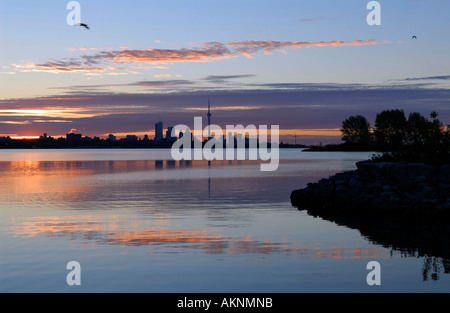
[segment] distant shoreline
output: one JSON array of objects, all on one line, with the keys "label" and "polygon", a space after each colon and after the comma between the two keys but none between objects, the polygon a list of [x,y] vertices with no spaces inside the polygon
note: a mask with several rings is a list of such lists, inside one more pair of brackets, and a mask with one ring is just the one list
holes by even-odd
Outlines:
[{"label": "distant shoreline", "polygon": [[[56,139],[52,138],[40,139],[22,139],[0,138],[0,150],[25,149],[33,150],[34,149],[58,149],[62,150],[71,149],[170,149],[176,141],[167,139],[157,141],[148,139],[146,140],[132,140],[124,139],[112,140],[96,138],[84,138],[80,140],[68,140],[64,138],[60,138]],[[299,144],[291,144],[282,142],[278,145],[280,149],[292,149],[299,148],[303,149],[311,147],[310,146]],[[245,143],[245,148],[249,148],[249,144]],[[267,147],[270,148],[271,144],[267,142]],[[191,149],[195,149],[194,144]],[[224,142],[224,148],[226,145]]]},{"label": "distant shoreline", "polygon": [[310,146],[305,149],[304,152],[384,152],[385,150],[378,146],[370,145],[365,146],[359,145],[353,145],[342,143],[344,144],[331,144],[323,146]]}]

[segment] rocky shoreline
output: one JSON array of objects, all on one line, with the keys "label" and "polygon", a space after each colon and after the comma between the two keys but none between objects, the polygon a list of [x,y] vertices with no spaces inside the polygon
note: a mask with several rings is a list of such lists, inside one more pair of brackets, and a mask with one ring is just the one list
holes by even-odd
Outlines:
[{"label": "rocky shoreline", "polygon": [[322,179],[315,183],[309,183],[306,188],[293,191],[291,195],[291,203],[300,210],[304,209],[313,214],[364,216],[370,215],[381,217],[395,217],[403,219],[426,219],[439,220],[439,222],[450,223],[450,164],[438,165],[432,165],[420,163],[404,163],[363,161],[357,163],[357,170],[339,173],[326,179]]}]

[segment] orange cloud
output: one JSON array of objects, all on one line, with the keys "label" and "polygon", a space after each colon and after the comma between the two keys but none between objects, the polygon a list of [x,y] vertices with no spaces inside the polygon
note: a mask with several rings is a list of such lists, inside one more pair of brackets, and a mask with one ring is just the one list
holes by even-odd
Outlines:
[{"label": "orange cloud", "polygon": [[81,51],[98,50],[102,50],[102,48],[96,47],[84,47],[78,48],[72,47],[68,49],[71,51]]},{"label": "orange cloud", "polygon": [[118,51],[104,52],[96,56],[96,58],[101,58],[108,59],[115,63],[137,63],[160,64],[179,62],[206,62],[214,60],[225,59],[236,57],[223,43],[205,43],[203,48],[183,49],[150,49],[130,50],[132,49]]},{"label": "orange cloud", "polygon": [[340,129],[336,128],[331,128],[333,129],[280,129],[279,133],[281,137],[282,136],[291,136],[295,135],[300,136],[340,136],[342,135]]},{"label": "orange cloud", "polygon": [[19,71],[24,72],[43,72],[52,73],[59,74],[57,73],[80,72],[103,72],[107,70],[99,67],[92,67],[84,65],[80,62],[70,61],[57,61],[55,62],[50,62],[42,64],[35,64],[31,63],[23,65],[17,64],[13,64]]},{"label": "orange cloud", "polygon": [[288,42],[266,41],[252,41],[230,42],[226,44],[229,46],[234,47],[235,51],[245,56],[250,58],[254,54],[262,50],[266,55],[275,51],[281,51],[285,48],[298,48],[321,47],[328,47],[355,46],[368,45],[386,43],[389,41],[363,40],[356,40],[351,42],[339,41],[305,42]]},{"label": "orange cloud", "polygon": [[57,109],[49,108],[44,108],[42,109],[0,109],[0,116],[4,116],[29,117],[36,117],[59,118],[82,118],[95,117],[105,115],[108,113],[92,113],[88,112],[83,108],[55,108]]},{"label": "orange cloud", "polygon": [[170,74],[160,74],[158,75],[154,75],[155,78],[160,78],[164,77],[169,78],[173,76]]},{"label": "orange cloud", "polygon": [[[167,49],[132,49],[104,51],[91,55],[83,55],[78,58],[68,58],[61,60],[57,60],[51,59],[48,63],[38,64],[31,63],[22,65],[13,64],[16,69],[25,72],[46,72],[55,73],[80,72],[90,74],[103,73],[111,68],[107,65],[100,67],[99,64],[103,64],[107,61],[114,63],[133,64],[137,63],[154,65],[157,64],[166,64],[179,62],[183,63],[188,62],[207,62],[228,59],[243,56],[250,58],[255,54],[262,51],[263,53],[268,54],[278,51],[285,52],[284,49],[291,48],[332,47],[372,45],[386,43],[389,41],[365,40],[355,40],[350,42],[341,41],[297,42],[257,41],[244,41],[223,43],[217,42],[204,43],[201,47],[197,48]],[[96,50],[101,48],[78,48],[82,51],[91,50]],[[118,75],[117,71],[109,74],[112,75]],[[157,67],[163,69],[167,67]],[[72,47],[71,50],[77,50]]]},{"label": "orange cloud", "polygon": [[27,125],[32,123],[29,121],[0,121],[0,124],[4,124],[21,125]]}]

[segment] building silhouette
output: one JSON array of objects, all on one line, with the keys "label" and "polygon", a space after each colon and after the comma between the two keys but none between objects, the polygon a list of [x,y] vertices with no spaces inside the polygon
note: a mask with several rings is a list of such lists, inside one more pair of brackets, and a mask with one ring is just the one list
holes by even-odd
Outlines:
[{"label": "building silhouette", "polygon": [[169,126],[166,132],[166,138],[167,140],[171,140],[172,138],[172,131],[174,127],[171,126],[170,128]]},{"label": "building silhouette", "polygon": [[66,134],[66,139],[69,141],[81,141],[82,137],[82,134],[68,133],[70,134]]},{"label": "building silhouette", "polygon": [[158,141],[163,140],[163,124],[160,120],[159,122],[155,124],[155,140]]},{"label": "building silhouette", "polygon": [[127,141],[138,141],[138,137],[135,135],[127,135],[126,138]]}]

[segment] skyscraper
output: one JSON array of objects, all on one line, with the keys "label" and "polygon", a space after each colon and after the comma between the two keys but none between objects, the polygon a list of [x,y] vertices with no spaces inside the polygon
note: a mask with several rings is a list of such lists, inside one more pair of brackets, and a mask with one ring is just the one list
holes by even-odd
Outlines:
[{"label": "skyscraper", "polygon": [[166,132],[166,139],[168,140],[172,139],[172,131],[174,127],[172,125],[170,128],[169,126]]},{"label": "skyscraper", "polygon": [[163,124],[160,120],[159,122],[155,124],[155,140],[158,141],[163,139]]}]

